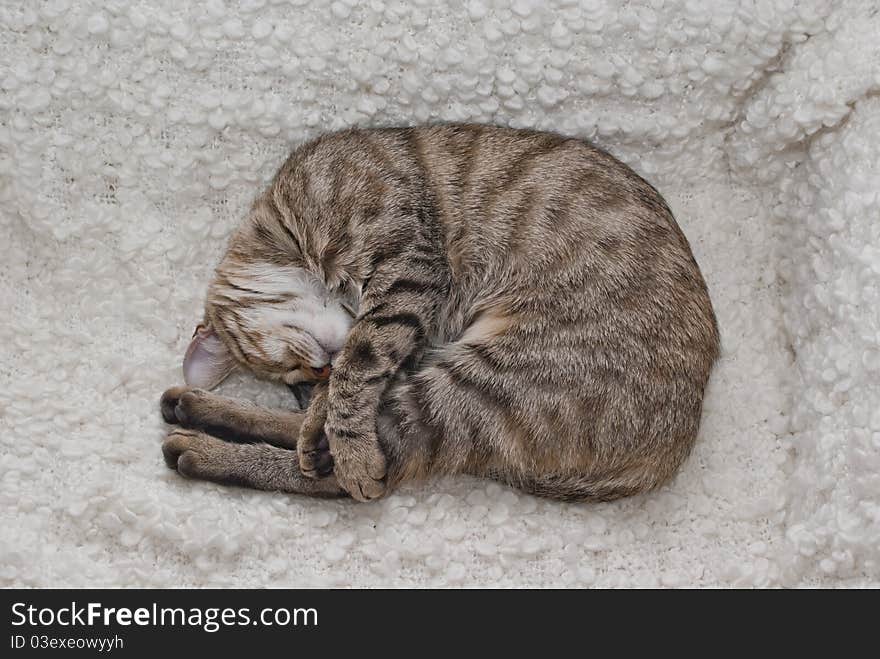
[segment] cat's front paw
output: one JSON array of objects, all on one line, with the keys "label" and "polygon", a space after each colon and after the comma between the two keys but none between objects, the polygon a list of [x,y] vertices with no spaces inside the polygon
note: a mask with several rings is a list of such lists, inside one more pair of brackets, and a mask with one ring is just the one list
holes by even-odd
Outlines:
[{"label": "cat's front paw", "polygon": [[327,428],[331,456],[334,462],[334,473],[339,485],[358,501],[369,501],[383,496],[386,491],[386,458],[380,447],[378,440],[374,434],[351,436],[341,430],[334,432],[333,428]]},{"label": "cat's front paw", "polygon": [[324,431],[324,426],[326,421],[327,405],[326,392],[319,392],[312,400],[300,429],[300,433],[297,443],[297,453],[300,470],[307,478],[323,478],[333,473],[334,469],[334,462],[330,452],[328,438]]},{"label": "cat's front paw", "polygon": [[312,440],[304,442],[301,435],[297,448],[300,471],[309,478],[324,478],[334,473],[334,460],[329,449],[329,442],[325,433],[321,432]]}]

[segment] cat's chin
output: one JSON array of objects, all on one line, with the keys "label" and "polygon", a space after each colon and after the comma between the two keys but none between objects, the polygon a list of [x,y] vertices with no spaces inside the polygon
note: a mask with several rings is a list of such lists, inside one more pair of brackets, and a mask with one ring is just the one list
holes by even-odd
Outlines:
[{"label": "cat's chin", "polygon": [[301,410],[306,410],[310,402],[314,386],[315,383],[303,381],[292,384],[287,384],[287,386],[293,394],[297,401]]}]

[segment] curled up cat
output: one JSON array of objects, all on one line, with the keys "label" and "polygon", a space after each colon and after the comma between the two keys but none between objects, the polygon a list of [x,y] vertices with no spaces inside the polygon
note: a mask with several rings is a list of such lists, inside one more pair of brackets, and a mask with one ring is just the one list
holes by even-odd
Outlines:
[{"label": "curled up cat", "polygon": [[[535,494],[571,501],[605,501],[650,490],[667,481],[687,457],[697,436],[705,387],[719,351],[719,333],[707,289],[687,241],[659,193],[620,161],[582,140],[549,133],[479,125],[442,125],[412,128],[355,129],[324,135],[294,150],[236,231],[208,289],[204,317],[183,360],[186,386],[169,389],[160,401],[165,420],[174,425],[162,446],[167,464],[185,476],[263,489],[322,496],[351,496],[364,502],[381,496],[402,484],[440,475],[463,473],[496,479]],[[315,385],[306,412],[269,410],[208,391],[238,366],[302,392]]]}]

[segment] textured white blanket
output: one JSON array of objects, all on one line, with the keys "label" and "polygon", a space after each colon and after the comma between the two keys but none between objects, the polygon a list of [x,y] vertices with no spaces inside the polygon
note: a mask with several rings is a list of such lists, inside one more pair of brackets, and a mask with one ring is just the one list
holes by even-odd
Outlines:
[{"label": "textured white blanket", "polygon": [[[5,0],[0,12],[0,585],[312,586],[321,585],[880,585],[880,140],[880,17],[874,1],[507,0],[261,0],[186,2],[179,0]],[[180,359],[200,312],[205,284],[232,226],[292,146],[321,131],[352,125],[410,124],[438,120],[471,120],[552,129],[593,139],[642,172],[666,195],[706,275],[723,331],[724,355],[711,381],[699,446],[674,483],[653,494],[611,504],[589,506],[549,503],[488,482],[460,478],[409,488],[371,506],[228,489],[182,479],[164,466],[159,449],[163,431],[156,403],[164,387],[181,382]],[[242,377],[223,386],[225,391],[289,405],[287,392]]]}]

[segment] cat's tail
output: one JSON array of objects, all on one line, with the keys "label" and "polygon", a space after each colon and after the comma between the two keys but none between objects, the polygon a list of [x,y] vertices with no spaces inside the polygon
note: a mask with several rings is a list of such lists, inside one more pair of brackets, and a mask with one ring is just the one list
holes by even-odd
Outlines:
[{"label": "cat's tail", "polygon": [[638,479],[614,477],[602,478],[583,476],[562,476],[522,477],[501,473],[491,473],[489,477],[534,495],[566,502],[596,503],[610,501],[643,493],[659,485],[655,479]]}]

